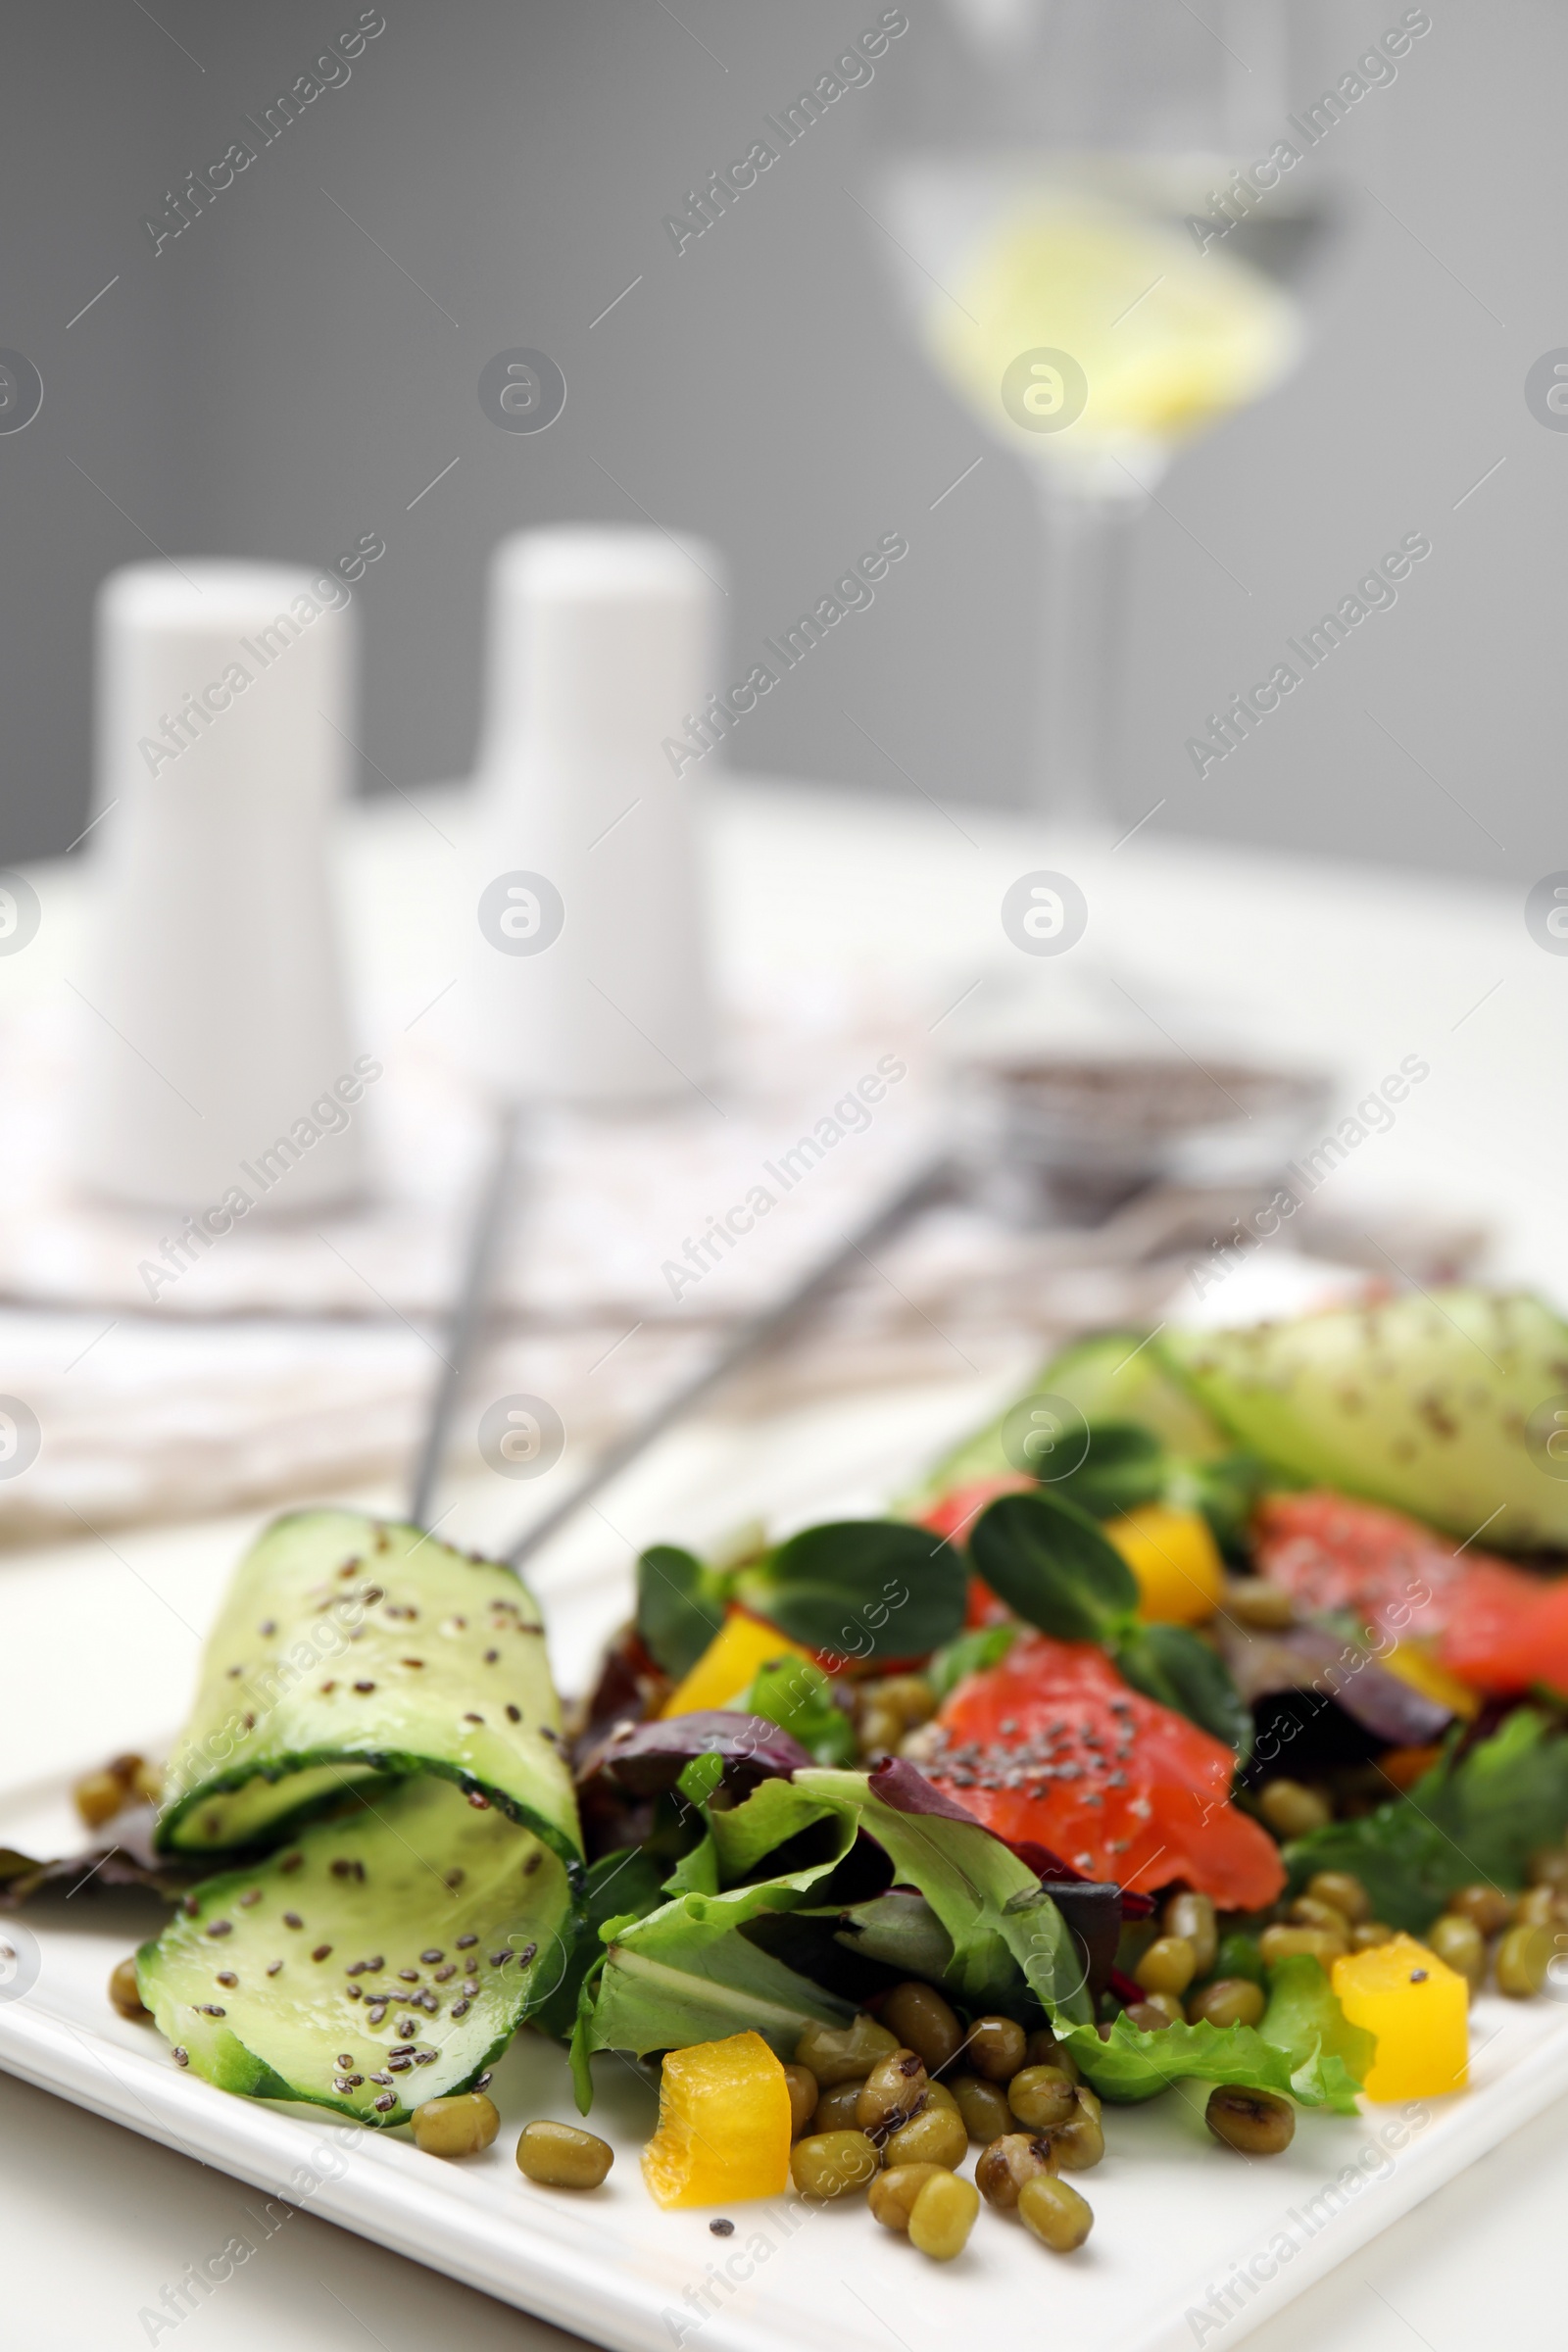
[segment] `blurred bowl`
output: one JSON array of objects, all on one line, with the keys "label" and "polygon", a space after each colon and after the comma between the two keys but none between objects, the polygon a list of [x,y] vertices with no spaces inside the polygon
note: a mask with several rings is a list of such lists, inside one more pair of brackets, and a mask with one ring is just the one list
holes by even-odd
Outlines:
[{"label": "blurred bowl", "polygon": [[974,1181],[994,1210],[1016,1217],[1095,1223],[1151,1183],[1196,1187],[1264,1185],[1280,1177],[1286,1161],[1320,1129],[1334,1090],[1328,1074],[1231,1057],[1199,1062],[1179,1056],[1022,1049],[971,1060],[964,1078],[966,1150]]}]

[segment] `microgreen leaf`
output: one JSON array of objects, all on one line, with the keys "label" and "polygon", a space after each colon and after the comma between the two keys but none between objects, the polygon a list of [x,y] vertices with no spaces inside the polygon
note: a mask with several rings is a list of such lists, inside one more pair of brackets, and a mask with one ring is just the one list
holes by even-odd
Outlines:
[{"label": "microgreen leaf", "polygon": [[1113,1645],[1114,1660],[1125,1680],[1148,1696],[1181,1714],[1234,1748],[1244,1765],[1252,1750],[1253,1720],[1223,1659],[1188,1627],[1156,1622],[1138,1626]]},{"label": "microgreen leaf", "polygon": [[855,1658],[915,1656],[931,1651],[957,1632],[963,1621],[967,1582],[960,1554],[924,1529],[902,1522],[869,1520],[831,1523],[807,1529],[783,1544],[759,1567],[742,1571],[736,1585],[738,1598],[792,1639],[814,1650]]},{"label": "microgreen leaf", "polygon": [[1164,1492],[1168,1466],[1164,1448],[1154,1433],[1134,1423],[1107,1422],[1090,1426],[1088,1450],[1079,1466],[1066,1476],[1049,1482],[1051,1495],[1070,1501],[1100,1520],[1111,1518],[1158,1499]]},{"label": "microgreen leaf", "polygon": [[982,1513],[970,1536],[970,1552],[977,1574],[1017,1616],[1059,1640],[1104,1642],[1115,1640],[1130,1625],[1139,1604],[1139,1589],[1131,1568],[1085,1510],[1054,1495],[1020,1494],[1001,1496]]},{"label": "microgreen leaf", "polygon": [[638,1559],[636,1630],[651,1656],[665,1673],[677,1679],[689,1671],[723,1625],[723,1582],[687,1550],[661,1544],[650,1547]]}]

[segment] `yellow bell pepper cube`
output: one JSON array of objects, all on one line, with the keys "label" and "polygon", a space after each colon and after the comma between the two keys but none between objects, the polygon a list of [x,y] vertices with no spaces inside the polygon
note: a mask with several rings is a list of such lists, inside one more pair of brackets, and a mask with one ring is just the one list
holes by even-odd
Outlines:
[{"label": "yellow bell pepper cube", "polygon": [[1480,1694],[1443,1666],[1422,1643],[1404,1640],[1378,1656],[1378,1664],[1418,1692],[1444,1706],[1460,1719],[1469,1721],[1478,1713],[1482,1702]]},{"label": "yellow bell pepper cube", "polygon": [[659,2128],[643,2153],[642,2166],[648,2189],[662,2208],[692,2207],[774,2196],[788,2187],[791,2146],[791,2101],[782,2064],[759,2034],[749,2031],[727,2038],[668,2052],[662,2065]]},{"label": "yellow bell pepper cube", "polygon": [[1409,1936],[1400,1934],[1385,1944],[1338,1958],[1333,1964],[1333,1988],[1348,2022],[1374,2033],[1378,2047],[1363,2089],[1369,2099],[1382,2102],[1440,2095],[1467,2086],[1469,1988],[1464,1978]]},{"label": "yellow bell pepper cube", "polygon": [[1206,1622],[1217,1610],[1224,1591],[1224,1564],[1206,1520],[1200,1513],[1150,1503],[1105,1524],[1103,1533],[1132,1568],[1141,1591],[1140,1614],[1147,1620],[1191,1625]]},{"label": "yellow bell pepper cube", "polygon": [[784,1656],[809,1660],[811,1653],[758,1618],[733,1610],[713,1640],[674,1690],[662,1711],[664,1718],[729,1706],[749,1688],[760,1668]]}]

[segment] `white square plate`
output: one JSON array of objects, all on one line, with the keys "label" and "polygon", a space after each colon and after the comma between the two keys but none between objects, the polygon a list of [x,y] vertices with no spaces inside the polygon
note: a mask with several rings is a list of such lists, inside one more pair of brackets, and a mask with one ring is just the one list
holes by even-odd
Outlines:
[{"label": "white square plate", "polygon": [[[613,2144],[616,2164],[604,2189],[585,2196],[538,2188],[518,2175],[512,2156],[521,2124],[540,2115],[577,2122],[563,2052],[533,2033],[523,2033],[497,2068],[491,2092],[504,2116],[499,2142],[481,2158],[449,2165],[308,2108],[267,2106],[224,2094],[179,2071],[151,2028],[121,2021],[105,1998],[109,1970],[160,1918],[156,1905],[84,1895],[0,1916],[22,1950],[24,1991],[0,1987],[0,2067],[616,2352],[951,2352],[980,2325],[1003,2340],[1035,2341],[1048,2312],[1054,2340],[1102,2352],[1161,2352],[1233,2343],[1568,2089],[1568,2006],[1482,1997],[1472,2012],[1472,2088],[1464,2095],[1407,2106],[1367,2107],[1357,2120],[1303,2114],[1285,2156],[1250,2163],[1211,2142],[1201,2120],[1206,2086],[1188,2083],[1143,2108],[1106,2108],[1106,2160],[1079,2182],[1097,2216],[1085,2250],[1062,2260],[985,2208],[963,2258],[934,2266],[872,2222],[861,2200],[821,2209],[788,2197],[729,2209],[734,2235],[711,2236],[709,2212],[661,2213],[644,2191],[637,2158],[657,2116],[654,2091],[628,2062],[601,2055],[591,2127]],[[627,1612],[626,1572],[557,1573],[535,1577],[563,1687],[580,1688],[599,1642]],[[65,1783],[0,1792],[0,1842],[30,1852],[66,1852],[82,1841]]]}]

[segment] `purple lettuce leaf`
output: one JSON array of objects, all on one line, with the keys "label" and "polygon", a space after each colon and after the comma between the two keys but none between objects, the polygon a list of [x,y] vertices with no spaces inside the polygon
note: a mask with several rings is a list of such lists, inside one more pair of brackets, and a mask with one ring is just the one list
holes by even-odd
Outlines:
[{"label": "purple lettuce leaf", "polygon": [[747,1791],[764,1779],[789,1779],[798,1768],[810,1766],[814,1759],[796,1740],[765,1718],[729,1710],[707,1710],[637,1724],[624,1722],[613,1727],[582,1759],[577,1773],[584,1783],[602,1774],[630,1795],[652,1796],[673,1788],[686,1764],[709,1753],[722,1759],[724,1785],[735,1793]]}]

